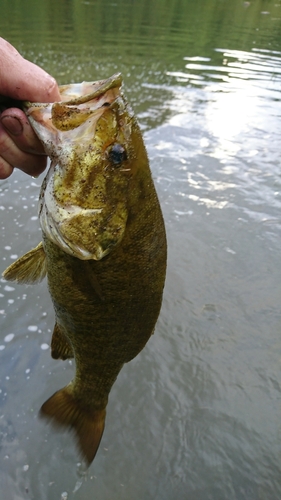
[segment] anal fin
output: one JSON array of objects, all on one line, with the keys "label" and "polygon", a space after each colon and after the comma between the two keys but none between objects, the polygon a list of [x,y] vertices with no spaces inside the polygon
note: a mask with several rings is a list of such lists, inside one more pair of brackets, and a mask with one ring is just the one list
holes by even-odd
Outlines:
[{"label": "anal fin", "polygon": [[59,325],[56,322],[53,332],[51,344],[51,354],[54,359],[60,359],[64,360],[66,359],[73,358],[74,357],[73,350],[69,342]]},{"label": "anal fin", "polygon": [[21,284],[31,284],[38,283],[43,280],[47,273],[46,258],[42,242],[40,242],[36,247],[25,254],[10,265],[1,275],[8,281],[14,281]]}]

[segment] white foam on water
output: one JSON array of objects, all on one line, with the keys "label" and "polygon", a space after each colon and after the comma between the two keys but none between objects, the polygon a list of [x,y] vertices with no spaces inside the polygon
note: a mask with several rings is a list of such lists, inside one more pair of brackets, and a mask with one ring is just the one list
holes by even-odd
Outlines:
[{"label": "white foam on water", "polygon": [[11,342],[15,336],[15,334],[11,333],[9,334],[4,337],[4,341],[7,342]]}]

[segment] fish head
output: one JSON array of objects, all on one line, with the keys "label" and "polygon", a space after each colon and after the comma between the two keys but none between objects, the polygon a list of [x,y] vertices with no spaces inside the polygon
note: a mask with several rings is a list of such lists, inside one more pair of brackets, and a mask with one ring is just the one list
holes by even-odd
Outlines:
[{"label": "fish head", "polygon": [[99,260],[108,254],[123,238],[128,216],[128,192],[131,173],[131,163],[135,156],[132,140],[132,127],[136,126],[134,116],[121,90],[121,75],[117,74],[106,80],[95,82],[86,82],[61,86],[60,90],[62,101],[49,104],[25,103],[25,111],[32,126],[44,146],[46,153],[51,157],[51,165],[42,185],[39,203],[39,218],[41,227],[46,236],[67,253],[83,260],[93,259]]}]

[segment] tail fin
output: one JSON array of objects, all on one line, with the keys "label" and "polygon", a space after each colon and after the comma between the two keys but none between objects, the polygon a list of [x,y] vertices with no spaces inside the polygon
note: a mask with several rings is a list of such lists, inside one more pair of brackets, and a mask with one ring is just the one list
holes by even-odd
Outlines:
[{"label": "tail fin", "polygon": [[61,426],[72,428],[75,432],[78,440],[79,447],[89,466],[94,458],[98,449],[103,433],[105,421],[106,410],[89,410],[84,408],[73,396],[69,387],[67,386],[57,392],[46,401],[42,406],[40,412],[41,416],[52,419],[54,424]]}]

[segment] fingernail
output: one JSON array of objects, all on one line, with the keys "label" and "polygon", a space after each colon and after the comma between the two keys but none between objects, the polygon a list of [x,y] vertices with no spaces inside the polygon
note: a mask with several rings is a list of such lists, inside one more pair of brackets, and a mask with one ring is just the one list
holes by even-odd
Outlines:
[{"label": "fingernail", "polygon": [[7,115],[0,119],[2,124],[9,133],[15,136],[19,135],[23,132],[23,128],[22,124],[19,119],[13,116],[11,116]]}]

